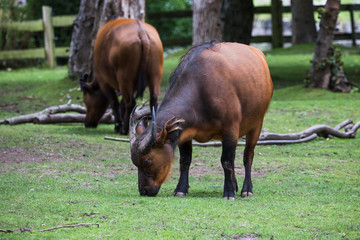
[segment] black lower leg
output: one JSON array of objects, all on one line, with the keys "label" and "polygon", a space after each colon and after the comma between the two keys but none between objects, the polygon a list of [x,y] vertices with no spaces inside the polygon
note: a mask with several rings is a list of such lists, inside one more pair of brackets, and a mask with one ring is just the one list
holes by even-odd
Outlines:
[{"label": "black lower leg", "polygon": [[241,192],[243,197],[249,196],[253,195],[252,184],[251,176],[251,172],[252,162],[254,154],[254,148],[252,147],[246,147],[244,151],[244,160],[245,174],[245,178],[243,184],[243,186]]},{"label": "black lower leg", "polygon": [[238,187],[235,175],[234,168],[234,162],[235,156],[236,144],[230,143],[223,141],[222,148],[223,146],[222,152],[221,161],[224,172],[225,179],[224,180],[224,188],[223,197],[228,199],[233,198],[235,198],[235,194],[238,190]]},{"label": "black lower leg", "polygon": [[188,181],[190,165],[192,160],[192,145],[191,141],[179,145],[180,157],[180,176],[178,184],[174,192],[175,197],[176,196],[185,196],[188,192],[189,187],[189,183]]}]

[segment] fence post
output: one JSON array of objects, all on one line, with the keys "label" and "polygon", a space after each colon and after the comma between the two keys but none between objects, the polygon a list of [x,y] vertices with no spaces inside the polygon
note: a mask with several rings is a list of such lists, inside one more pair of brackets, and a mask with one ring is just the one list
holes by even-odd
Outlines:
[{"label": "fence post", "polygon": [[282,0],[271,0],[271,5],[272,25],[272,47],[274,48],[278,48],[283,47],[283,33],[282,14]]},{"label": "fence post", "polygon": [[51,14],[52,12],[52,8],[47,6],[43,6],[42,9],[43,20],[44,30],[45,51],[45,56],[50,68],[54,68],[56,65],[55,47],[54,38],[54,29],[52,23],[52,19]]},{"label": "fence post", "polygon": [[355,25],[354,16],[353,9],[353,5],[350,5],[349,8],[350,15],[351,29],[352,33],[351,35],[352,41],[352,45],[355,46],[356,46],[356,38]]}]

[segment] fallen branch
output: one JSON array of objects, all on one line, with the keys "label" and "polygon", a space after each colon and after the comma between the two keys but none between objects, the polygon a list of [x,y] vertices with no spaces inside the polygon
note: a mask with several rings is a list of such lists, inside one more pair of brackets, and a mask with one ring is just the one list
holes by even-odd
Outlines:
[{"label": "fallen branch", "polygon": [[8,233],[19,232],[32,232],[31,229],[23,227],[17,230],[12,230],[0,229],[0,232]]},{"label": "fallen branch", "polygon": [[[265,132],[261,134],[257,143],[259,145],[282,144],[290,144],[308,142],[318,137],[332,138],[330,137],[347,138],[354,138],[357,130],[360,126],[360,122],[359,122],[352,126],[352,120],[347,119],[333,128],[327,125],[315,125],[301,132],[289,134],[282,134]],[[68,104],[50,107],[39,112],[11,118],[0,121],[0,124],[15,124],[32,122],[38,124],[61,123],[83,123],[85,120],[85,115],[86,109],[79,105],[72,104],[69,102]],[[134,114],[135,119],[139,119],[143,116],[150,116],[151,112],[149,107],[144,107],[145,103],[137,109]],[[114,123],[114,118],[110,108],[101,119],[99,123]],[[201,146],[205,147],[210,146],[221,146],[221,142],[216,141],[204,143],[199,143],[194,141],[193,146]],[[112,140],[116,141],[129,142],[130,139],[109,137],[105,136],[105,140]],[[245,145],[244,140],[240,140],[237,145]],[[65,113],[66,112],[78,112],[78,114]],[[344,127],[346,131],[339,131]]]},{"label": "fallen branch", "polygon": [[[316,125],[298,133],[288,134],[268,133],[266,132],[260,135],[257,145],[274,145],[291,144],[307,142],[316,139],[318,136],[328,138],[332,137],[345,138],[355,138],[356,132],[360,127],[360,122],[359,122],[352,126],[352,120],[348,119],[335,126],[337,127],[332,128],[326,125]],[[221,142],[217,141],[213,141],[205,143],[200,143],[193,140],[193,145],[196,146],[206,147],[213,146],[221,146]],[[129,142],[129,139],[123,138],[117,138],[105,136],[105,140],[111,140],[125,142]],[[240,140],[237,145],[245,145],[245,140]],[[345,127],[345,133],[339,130]]]},{"label": "fallen branch", "polygon": [[[0,124],[7,124],[12,125],[26,123],[44,124],[63,123],[84,123],[85,119],[86,108],[82,106],[74,104],[71,104],[71,99],[67,104],[55,106],[50,107],[38,112],[14,117],[2,120],[0,120]],[[114,117],[112,114],[112,110],[109,108],[99,122],[102,123],[107,123],[111,124],[115,122]],[[148,104],[146,100],[137,110],[137,114],[146,115],[150,115],[150,108],[144,108]],[[80,114],[66,113],[69,112],[76,112]]]},{"label": "fallen branch", "polygon": [[[93,225],[97,225],[98,228],[99,226],[99,224],[97,223],[78,223],[80,224],[69,225],[59,226],[46,229],[40,230],[38,232],[52,231],[53,230],[64,228],[71,228],[87,226],[86,227]],[[22,227],[23,228],[21,228],[17,230],[12,230],[0,229],[0,232],[8,233],[19,232],[34,232],[31,229]]]},{"label": "fallen branch", "polygon": [[[3,120],[0,121],[0,124],[7,124],[12,125],[24,123],[46,124],[55,123],[84,123],[85,119],[86,108],[82,106],[73,104],[63,104],[65,105],[53,106],[45,109],[39,112],[23,115]],[[114,118],[111,111],[107,111],[101,119],[99,123],[114,123]],[[68,112],[78,112],[76,113],[66,113]]]},{"label": "fallen branch", "polygon": [[79,224],[69,225],[59,226],[51,228],[40,230],[38,231],[41,232],[50,231],[63,228],[70,228],[81,227],[85,226],[87,227],[93,225],[97,225],[98,228],[99,226],[99,224],[97,223],[81,223]]},{"label": "fallen branch", "polygon": [[[47,114],[45,115],[40,115],[36,117],[33,119],[33,123],[38,124],[44,124],[65,123],[84,123],[85,119],[85,114]],[[107,113],[109,114],[106,114],[101,118],[100,123],[114,123],[114,119],[111,113]]]},{"label": "fallen branch", "polygon": [[79,106],[81,105],[69,104],[63,104],[65,105],[53,106],[45,109],[39,112],[19,116],[7,119],[0,121],[0,124],[9,124],[11,125],[25,123],[29,123],[33,122],[35,118],[46,115],[55,115],[58,113],[72,112],[70,111],[81,113],[85,113],[86,111],[85,107]]},{"label": "fallen branch", "polygon": [[127,138],[121,138],[113,137],[105,136],[104,139],[106,140],[110,140],[124,142],[128,142],[131,141]]}]

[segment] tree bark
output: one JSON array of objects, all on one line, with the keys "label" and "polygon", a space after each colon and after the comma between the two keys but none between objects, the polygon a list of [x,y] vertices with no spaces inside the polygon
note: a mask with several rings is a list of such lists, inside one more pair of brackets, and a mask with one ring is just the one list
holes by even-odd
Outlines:
[{"label": "tree bark", "polygon": [[90,72],[92,68],[93,56],[93,48],[98,30],[108,21],[115,18],[120,17],[144,20],[145,18],[145,0],[81,0],[81,3],[79,13],[74,23],[68,67],[69,76],[76,80],[82,74]]},{"label": "tree bark", "polygon": [[222,0],[197,0],[193,2],[193,46],[195,46],[213,40],[217,40],[221,41],[222,39],[221,22],[220,17]]},{"label": "tree bark", "polygon": [[332,55],[332,46],[336,24],[337,18],[340,8],[340,0],[327,0],[322,16],[320,24],[320,29],[317,38],[316,42],[316,46],[312,63],[310,81],[309,87],[313,88],[317,88],[328,89],[332,75],[331,70],[331,64],[329,63],[329,59]]},{"label": "tree bark", "polygon": [[292,24],[292,44],[313,43],[316,39],[316,30],[313,9],[313,0],[291,0]]},{"label": "tree bark", "polygon": [[222,41],[237,42],[247,44],[249,44],[251,40],[251,34],[253,25],[254,9],[253,0],[241,0],[243,1],[235,0],[224,0],[222,6],[221,10],[222,32]]},{"label": "tree bark", "polygon": [[81,75],[86,72],[90,69],[89,62],[89,57],[92,41],[91,37],[89,39],[90,34],[93,30],[95,17],[95,2],[92,0],[81,0],[79,12],[74,22],[73,27],[72,37],[70,47],[70,51],[68,63],[68,72],[69,76],[73,79],[77,79]]}]

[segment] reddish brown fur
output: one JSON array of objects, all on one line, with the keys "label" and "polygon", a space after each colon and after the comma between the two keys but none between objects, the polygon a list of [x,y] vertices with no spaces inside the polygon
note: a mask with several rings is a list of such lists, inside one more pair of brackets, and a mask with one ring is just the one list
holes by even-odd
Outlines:
[{"label": "reddish brown fur", "polygon": [[[95,42],[94,51],[94,77],[91,83],[86,84],[84,94],[84,100],[87,108],[86,121],[91,126],[96,126],[108,105],[112,106],[115,117],[115,130],[120,132],[126,134],[128,130],[128,123],[130,113],[135,104],[134,96],[141,77],[142,71],[146,79],[146,84],[149,88],[150,94],[150,102],[151,106],[157,107],[157,97],[160,92],[160,85],[163,67],[163,49],[161,41],[155,28],[150,25],[143,22],[132,19],[127,19],[120,18],[107,22],[99,31]],[[123,98],[119,105],[115,90],[119,90]]]},{"label": "reddish brown fur", "polygon": [[[251,168],[255,146],[262,128],[263,118],[272,98],[273,86],[268,67],[264,56],[260,50],[241,44],[232,43],[206,44],[188,52],[176,71],[170,87],[163,100],[157,112],[156,120],[157,132],[157,139],[148,153],[132,154],[133,161],[139,168],[139,190],[142,195],[156,195],[168,170],[159,172],[159,169],[170,169],[172,162],[174,148],[178,144],[180,152],[180,178],[174,195],[183,196],[188,192],[188,173],[190,166],[192,149],[191,142],[193,138],[200,142],[205,142],[215,138],[223,141],[223,152],[221,158],[221,162],[224,169],[225,178],[223,198],[232,199],[237,189],[234,166],[235,151],[238,139],[245,135],[247,140],[244,153],[245,177],[242,192],[242,196],[252,195]],[[150,159],[151,163],[145,172],[147,179],[154,179],[141,182],[140,174],[144,169],[144,163]],[[138,137],[138,142],[151,130],[146,130]],[[170,119],[174,122],[171,129],[166,129]],[[137,144],[133,144],[131,153],[136,153]],[[164,151],[162,149],[172,149],[172,152]],[[164,129],[168,134],[164,137]],[[166,137],[166,141],[158,141]],[[180,118],[185,122],[179,122]]]}]

